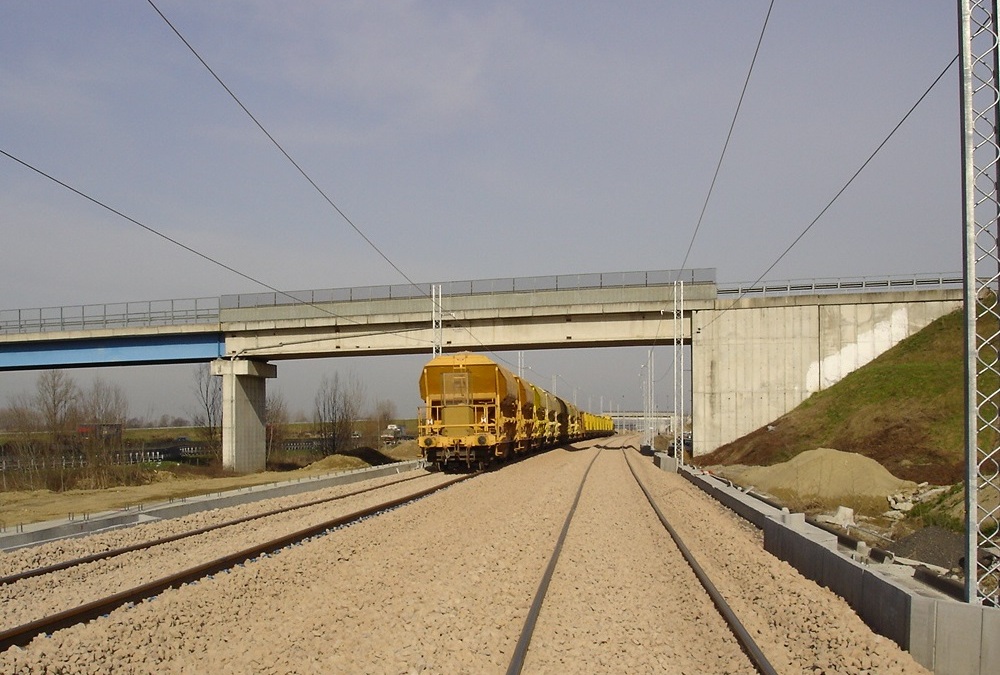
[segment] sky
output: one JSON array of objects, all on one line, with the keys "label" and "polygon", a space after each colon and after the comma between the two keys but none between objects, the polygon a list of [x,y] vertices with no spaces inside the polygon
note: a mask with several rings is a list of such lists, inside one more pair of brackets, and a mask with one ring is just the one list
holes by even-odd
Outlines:
[{"label": "sky", "polygon": [[[245,113],[146,0],[10,0],[0,10],[0,150],[164,235],[160,237],[0,154],[0,309],[33,308],[266,291],[247,277],[287,290],[613,271],[714,268],[719,283],[770,280],[960,272],[962,241],[958,69],[953,65],[890,140],[786,256],[777,260],[841,190],[958,52],[956,2],[775,1],[728,145],[727,139],[768,10],[769,1],[466,1],[304,0],[300,2],[154,0],[156,6],[284,150],[340,210],[339,214]],[[640,371],[646,348],[530,352],[528,378],[545,387],[556,377],[560,394],[596,410],[604,400],[641,410]],[[309,416],[321,376],[359,376],[372,398],[393,400],[402,416],[416,414],[418,377],[426,356],[283,361],[269,389]],[[130,397],[133,416],[189,415],[197,411],[192,365],[73,370],[82,386],[95,376],[120,385]],[[0,407],[13,395],[32,391],[38,372],[0,373]],[[657,352],[658,405],[670,405],[669,346]]]}]

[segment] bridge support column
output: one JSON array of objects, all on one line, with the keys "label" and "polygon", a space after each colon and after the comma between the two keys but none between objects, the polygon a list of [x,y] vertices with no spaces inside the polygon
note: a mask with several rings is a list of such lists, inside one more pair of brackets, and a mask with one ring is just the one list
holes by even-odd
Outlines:
[{"label": "bridge support column", "polygon": [[219,359],[212,362],[212,374],[222,377],[222,448],[224,468],[242,473],[250,473],[264,470],[266,451],[265,403],[266,399],[266,378],[276,378],[276,367],[265,362],[242,359]]}]

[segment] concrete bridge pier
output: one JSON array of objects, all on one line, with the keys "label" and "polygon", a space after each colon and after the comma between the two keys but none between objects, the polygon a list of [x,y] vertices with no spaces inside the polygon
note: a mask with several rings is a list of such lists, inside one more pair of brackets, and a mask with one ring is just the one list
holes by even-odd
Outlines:
[{"label": "concrete bridge pier", "polygon": [[276,366],[265,362],[246,359],[218,359],[212,362],[212,374],[222,377],[222,449],[224,468],[241,473],[259,472],[265,470],[266,444],[265,403],[266,399],[266,378],[276,378]]}]

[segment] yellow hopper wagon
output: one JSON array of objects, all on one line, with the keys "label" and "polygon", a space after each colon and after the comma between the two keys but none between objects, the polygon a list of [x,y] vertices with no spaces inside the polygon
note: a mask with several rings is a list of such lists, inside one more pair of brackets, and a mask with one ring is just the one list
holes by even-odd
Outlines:
[{"label": "yellow hopper wagon", "polygon": [[517,440],[519,409],[519,387],[514,375],[488,358],[464,352],[435,357],[424,368],[420,381],[420,393],[425,405],[419,415],[418,441],[425,459],[440,469],[452,464],[482,468],[495,457],[505,458],[513,453]]},{"label": "yellow hopper wagon", "polygon": [[525,381],[485,356],[463,352],[434,357],[424,368],[420,380],[420,394],[424,404],[418,414],[418,442],[425,460],[435,468],[482,468],[496,459],[504,459],[554,445],[613,433],[613,423],[609,417],[592,415]]}]

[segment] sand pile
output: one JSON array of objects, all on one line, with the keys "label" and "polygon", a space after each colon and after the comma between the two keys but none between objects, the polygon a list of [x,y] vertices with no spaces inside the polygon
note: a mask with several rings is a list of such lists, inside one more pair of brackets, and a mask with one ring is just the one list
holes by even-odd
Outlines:
[{"label": "sand pile", "polygon": [[859,497],[886,497],[890,494],[911,490],[916,487],[915,483],[896,478],[874,460],[855,453],[849,453],[827,448],[820,448],[802,453],[787,462],[765,467],[737,465],[711,468],[713,472],[724,476],[744,486],[753,486],[765,492],[793,492],[802,497],[814,497],[822,499],[833,499],[850,496]]}]

